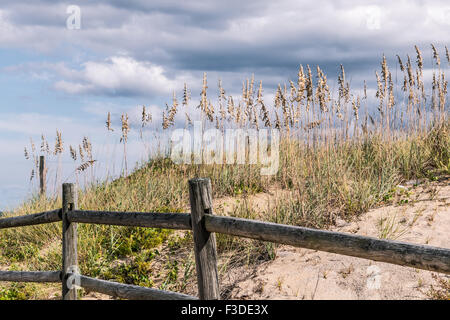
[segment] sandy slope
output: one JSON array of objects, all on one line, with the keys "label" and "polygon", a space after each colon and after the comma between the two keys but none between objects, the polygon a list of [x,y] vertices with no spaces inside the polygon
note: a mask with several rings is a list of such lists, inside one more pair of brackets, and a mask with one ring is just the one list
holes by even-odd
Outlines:
[{"label": "sandy slope", "polygon": [[[423,299],[431,284],[435,283],[431,276],[431,272],[334,254],[284,246],[279,246],[275,260],[260,265],[251,277],[243,281],[237,281],[231,293],[231,299]],[[372,210],[352,222],[339,221],[332,230],[376,237],[381,237],[384,229],[385,237],[402,241],[450,248],[450,190],[449,179],[440,182],[416,187],[409,185],[404,186],[404,190],[410,193],[408,203],[397,206],[389,206]],[[383,218],[383,225],[379,224]]]}]

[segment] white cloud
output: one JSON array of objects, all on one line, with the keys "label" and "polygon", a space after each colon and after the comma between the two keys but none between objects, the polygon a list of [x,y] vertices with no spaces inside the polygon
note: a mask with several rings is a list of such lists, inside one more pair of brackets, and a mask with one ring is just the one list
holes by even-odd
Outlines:
[{"label": "white cloud", "polygon": [[82,64],[82,70],[78,71],[64,68],[60,69],[60,73],[65,79],[55,82],[54,88],[73,94],[81,94],[86,93],[95,94],[118,95],[138,95],[167,94],[177,89],[182,88],[183,82],[189,75],[185,75],[184,77],[178,76],[172,79],[167,76],[163,67],[144,61],[138,61],[130,57],[122,56],[113,56],[102,62],[89,61]]}]

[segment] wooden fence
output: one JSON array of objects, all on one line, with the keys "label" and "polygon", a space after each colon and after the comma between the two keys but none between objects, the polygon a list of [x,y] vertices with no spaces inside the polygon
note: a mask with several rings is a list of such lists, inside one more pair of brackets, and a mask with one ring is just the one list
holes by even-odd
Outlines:
[{"label": "wooden fence", "polygon": [[448,274],[450,274],[450,249],[373,238],[356,235],[236,218],[213,215],[211,184],[210,179],[191,179],[189,183],[189,190],[191,214],[175,213],[113,212],[77,210],[77,192],[74,184],[63,184],[62,201],[62,209],[23,216],[0,219],[0,229],[58,222],[62,220],[62,247],[63,267],[61,271],[32,272],[20,271],[0,271],[0,281],[31,282],[62,282],[62,298],[66,300],[76,300],[79,286],[88,290],[126,299],[198,299],[196,297],[178,293],[96,279],[78,274],[77,245],[77,223],[192,230],[194,241],[194,248],[198,287],[198,298],[203,299],[219,299],[220,295],[218,275],[215,233],[219,233],[306,248],[362,258]]}]

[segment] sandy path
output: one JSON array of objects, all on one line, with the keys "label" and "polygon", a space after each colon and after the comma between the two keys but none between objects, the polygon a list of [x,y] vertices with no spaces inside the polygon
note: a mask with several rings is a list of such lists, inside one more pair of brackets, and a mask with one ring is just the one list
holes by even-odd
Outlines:
[{"label": "sandy path", "polygon": [[[275,260],[261,264],[251,278],[237,283],[231,294],[231,299],[424,299],[431,284],[435,283],[430,272],[416,269],[334,254],[284,246],[279,246]],[[332,230],[376,237],[385,237],[402,241],[450,248],[450,187],[447,179],[441,182],[417,187],[407,186],[403,189],[409,193],[408,203],[397,206],[391,206],[374,209],[359,217],[357,221],[351,222],[339,221]]]}]

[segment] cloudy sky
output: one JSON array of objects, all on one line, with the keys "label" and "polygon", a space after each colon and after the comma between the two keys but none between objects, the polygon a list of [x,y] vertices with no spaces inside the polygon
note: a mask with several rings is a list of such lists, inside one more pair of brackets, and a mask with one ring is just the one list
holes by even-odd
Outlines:
[{"label": "cloudy sky", "polygon": [[[29,180],[32,164],[24,158],[23,153],[31,138],[38,144],[42,133],[53,143],[57,129],[62,131],[65,144],[79,145],[84,135],[91,138],[96,153],[114,153],[118,143],[107,139],[104,124],[106,112],[111,111],[117,124],[120,113],[137,114],[138,106],[146,105],[157,115],[170,100],[174,90],[180,95],[185,81],[191,89],[193,98],[198,96],[202,73],[207,71],[209,83],[214,84],[220,77],[228,94],[238,94],[243,80],[254,74],[257,80],[262,80],[267,93],[279,83],[294,78],[300,64],[320,65],[330,79],[337,78],[340,63],[344,65],[354,87],[360,87],[364,78],[371,84],[383,53],[393,65],[397,54],[414,56],[414,44],[418,45],[426,53],[425,60],[431,61],[430,43],[434,43],[439,50],[450,44],[450,5],[447,0],[412,1],[300,0],[274,1],[237,1],[112,0],[108,1],[2,0],[0,4],[0,183],[0,209],[13,205],[28,195],[32,189]],[[66,169],[64,179],[74,179]],[[72,166],[67,159],[63,159],[63,165]],[[140,153],[131,151],[137,161]]]}]

